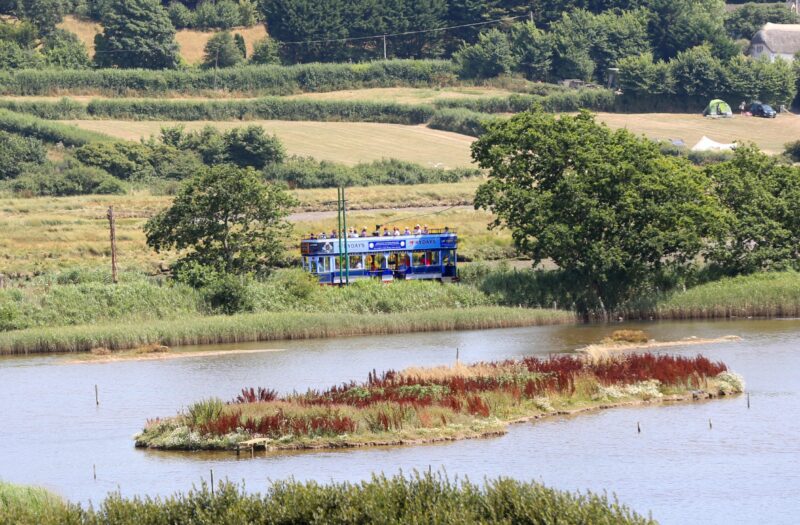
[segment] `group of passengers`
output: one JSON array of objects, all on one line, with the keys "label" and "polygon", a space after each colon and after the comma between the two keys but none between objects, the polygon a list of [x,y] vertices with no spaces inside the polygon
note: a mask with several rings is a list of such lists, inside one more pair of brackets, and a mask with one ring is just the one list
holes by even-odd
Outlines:
[{"label": "group of passengers", "polygon": [[[427,225],[421,226],[417,223],[413,229],[406,227],[402,231],[396,226],[390,231],[388,227],[384,226],[381,234],[381,226],[377,225],[375,230],[372,232],[372,236],[381,236],[385,237],[398,236],[421,235],[428,235],[430,231]],[[310,233],[308,237],[309,240],[326,239],[334,239],[338,238],[337,230],[332,230],[328,235],[324,231],[318,234]],[[363,227],[360,231],[356,228],[352,227],[347,229],[347,238],[368,237],[369,235],[366,227]],[[443,231],[444,235],[450,233],[449,227],[445,227]]]}]

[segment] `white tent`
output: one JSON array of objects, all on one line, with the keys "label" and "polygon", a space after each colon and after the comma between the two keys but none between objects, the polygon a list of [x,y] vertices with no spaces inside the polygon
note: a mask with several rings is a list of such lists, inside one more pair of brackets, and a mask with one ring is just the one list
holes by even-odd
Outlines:
[{"label": "white tent", "polygon": [[698,143],[694,145],[691,149],[693,151],[726,151],[735,149],[736,145],[734,144],[727,144],[719,143],[705,136],[703,136]]}]

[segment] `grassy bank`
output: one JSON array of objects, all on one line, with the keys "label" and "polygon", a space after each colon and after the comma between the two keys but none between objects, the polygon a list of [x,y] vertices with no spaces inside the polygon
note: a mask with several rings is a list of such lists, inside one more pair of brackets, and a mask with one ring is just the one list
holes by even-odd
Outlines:
[{"label": "grassy bank", "polygon": [[632,311],[631,314],[643,318],[652,317],[660,319],[693,319],[747,317],[800,317],[800,273],[790,271],[765,273],[723,279],[691,288],[683,292],[678,292],[657,303],[655,307]]},{"label": "grassy bank", "polygon": [[67,511],[67,506],[59,497],[42,488],[16,485],[11,484],[0,480],[0,523],[16,524],[21,523],[40,523],[50,517]]},{"label": "grassy bank", "polygon": [[222,482],[215,490],[205,484],[187,493],[164,498],[139,497],[128,499],[113,493],[94,507],[84,510],[74,504],[51,513],[40,514],[36,520],[19,511],[5,511],[0,505],[0,522],[21,524],[126,525],[154,524],[197,525],[239,524],[244,523],[271,525],[369,523],[424,523],[453,524],[476,523],[604,523],[646,525],[655,524],[653,520],[638,514],[608,496],[589,493],[576,494],[547,488],[535,482],[523,482],[502,478],[476,485],[467,481],[451,481],[444,474],[415,474],[411,476],[377,477],[358,483],[334,483],[323,485],[313,482],[283,481],[271,482],[265,495],[247,493],[242,486]]},{"label": "grassy bank", "polygon": [[144,323],[89,325],[69,327],[45,327],[0,333],[0,354],[19,354],[53,352],[79,352],[101,347],[113,350],[132,348],[149,344],[159,344],[169,346],[291,339],[302,339],[416,332],[500,328],[566,323],[575,321],[574,315],[568,312],[547,310],[491,307],[431,310],[390,314],[320,313],[286,312],[243,314],[231,316],[204,316]]},{"label": "grassy bank", "polygon": [[137,447],[179,450],[214,449],[233,449],[248,440],[260,439],[267,450],[331,448],[407,444],[480,437],[503,433],[508,424],[554,414],[577,412],[599,407],[644,402],[714,397],[742,392],[744,383],[724,365],[699,356],[692,358],[645,354],[622,354],[601,360],[566,355],[544,359],[529,356],[520,361],[484,362],[475,365],[429,368],[413,368],[400,372],[371,373],[364,383],[350,382],[321,391],[311,390],[279,397],[275,390],[246,388],[230,403],[215,398],[198,402],[173,418],[151,420],[136,438]]}]

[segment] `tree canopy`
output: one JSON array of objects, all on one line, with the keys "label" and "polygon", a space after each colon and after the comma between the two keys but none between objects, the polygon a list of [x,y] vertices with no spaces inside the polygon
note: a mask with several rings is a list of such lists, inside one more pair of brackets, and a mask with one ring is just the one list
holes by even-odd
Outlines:
[{"label": "tree canopy", "polygon": [[583,312],[612,309],[653,283],[663,272],[685,270],[702,248],[704,236],[721,229],[723,213],[717,201],[711,194],[708,179],[684,160],[662,155],[655,143],[622,130],[614,131],[596,123],[591,113],[558,117],[540,112],[524,112],[506,121],[489,124],[487,133],[473,145],[473,156],[482,168],[489,170],[489,181],[480,186],[474,206],[492,211],[497,218],[492,226],[508,226],[518,250],[532,258],[534,265],[549,258],[564,271],[576,290],[576,307]]},{"label": "tree canopy", "polygon": [[103,19],[104,31],[95,37],[95,62],[102,67],[110,67],[156,69],[167,69],[177,67],[179,60],[179,49],[175,39],[175,30],[166,11],[158,0],[113,0]]},{"label": "tree canopy", "polygon": [[203,169],[198,176],[186,182],[170,207],[150,219],[145,226],[147,244],[157,251],[176,249],[181,255],[180,264],[196,263],[223,273],[237,274],[264,273],[278,264],[282,259],[285,240],[291,232],[291,225],[285,219],[295,202],[294,198],[278,185],[263,183],[258,173],[251,168],[241,169],[231,165],[224,164]]}]

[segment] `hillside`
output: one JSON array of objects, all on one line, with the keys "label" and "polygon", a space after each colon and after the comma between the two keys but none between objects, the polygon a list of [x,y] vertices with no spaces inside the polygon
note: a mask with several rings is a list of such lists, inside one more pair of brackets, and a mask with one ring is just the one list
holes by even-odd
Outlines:
[{"label": "hillside", "polygon": [[[185,29],[176,31],[176,39],[181,49],[181,57],[190,64],[199,64],[202,60],[204,47],[209,39],[214,35],[214,31],[204,31]],[[91,56],[94,49],[94,36],[102,32],[102,26],[96,22],[79,19],[73,16],[66,16],[59,27],[75,33],[86,46]],[[257,25],[252,27],[242,28],[233,28],[232,32],[241,34],[244,38],[248,51],[248,56],[252,53],[255,42],[268,36],[264,25]]]}]

